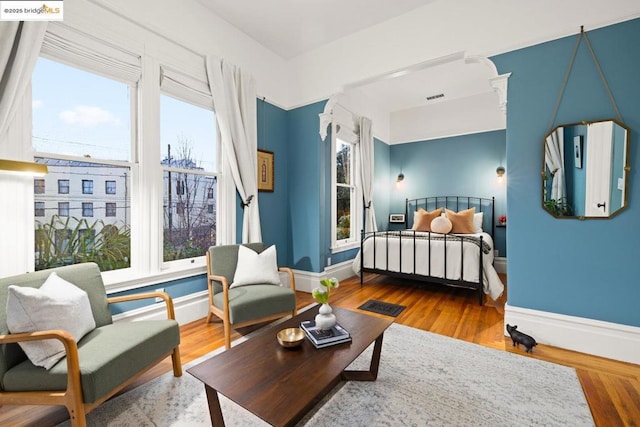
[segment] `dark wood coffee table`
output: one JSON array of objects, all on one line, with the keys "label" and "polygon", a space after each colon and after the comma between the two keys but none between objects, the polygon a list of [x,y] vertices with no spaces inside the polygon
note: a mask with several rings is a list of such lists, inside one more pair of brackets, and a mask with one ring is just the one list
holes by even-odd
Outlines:
[{"label": "dark wood coffee table", "polygon": [[[384,331],[394,322],[392,318],[374,316],[339,308],[333,308],[338,322],[351,333],[353,342],[317,349],[306,338],[301,346],[290,349],[280,347],[276,337],[277,332],[288,327],[297,327],[302,321],[312,319],[318,311],[318,305],[281,324],[273,326],[256,336],[187,370],[192,375],[204,383],[213,426],[225,426],[217,393],[220,393],[273,426],[290,426],[297,422],[342,380],[374,381],[377,377]],[[350,371],[344,370],[375,340],[374,349],[369,371]]]}]

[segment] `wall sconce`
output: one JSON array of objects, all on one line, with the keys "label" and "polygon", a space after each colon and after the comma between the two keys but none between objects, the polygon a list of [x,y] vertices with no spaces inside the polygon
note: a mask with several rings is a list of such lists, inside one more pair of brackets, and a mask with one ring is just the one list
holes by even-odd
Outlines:
[{"label": "wall sconce", "polygon": [[502,183],[504,180],[504,176],[506,172],[506,170],[503,166],[499,166],[496,170],[497,179],[498,183]]},{"label": "wall sconce", "polygon": [[402,183],[404,180],[404,175],[402,172],[398,174],[396,181],[396,187],[401,189]]},{"label": "wall sconce", "polygon": [[33,162],[27,162],[10,160],[0,159],[0,173],[16,175],[37,176],[43,176],[47,174],[48,170],[47,165]]}]

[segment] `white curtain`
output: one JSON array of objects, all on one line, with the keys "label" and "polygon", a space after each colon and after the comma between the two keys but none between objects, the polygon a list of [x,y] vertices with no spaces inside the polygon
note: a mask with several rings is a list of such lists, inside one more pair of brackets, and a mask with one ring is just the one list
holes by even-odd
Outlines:
[{"label": "white curtain", "polygon": [[244,208],[243,219],[242,243],[262,241],[258,203],[257,172],[257,157],[256,92],[254,79],[242,71],[237,67],[222,60],[208,57],[206,61],[207,67],[207,74],[212,95],[217,122],[221,137],[222,147],[230,168],[230,172],[242,200]]},{"label": "white curtain", "polygon": [[546,138],[545,145],[545,159],[546,165],[552,175],[552,184],[551,193],[549,199],[554,200],[561,200],[566,197],[565,171],[564,168],[564,142],[563,127],[560,127]]},{"label": "white curtain", "polygon": [[47,22],[0,22],[0,138],[5,134],[14,115],[17,107],[17,103],[21,100],[30,81],[30,77],[40,52],[47,25]]},{"label": "white curtain", "polygon": [[374,144],[372,132],[372,123],[370,119],[365,117],[360,117],[359,121],[360,163],[360,184],[363,193],[365,212],[365,232],[377,231],[377,226],[373,201],[374,158]]}]

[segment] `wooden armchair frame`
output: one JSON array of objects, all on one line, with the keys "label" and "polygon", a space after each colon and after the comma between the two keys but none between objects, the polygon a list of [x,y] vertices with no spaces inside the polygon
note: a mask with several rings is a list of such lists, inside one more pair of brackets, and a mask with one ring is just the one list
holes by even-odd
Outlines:
[{"label": "wooden armchair frame", "polygon": [[[230,337],[231,331],[231,324],[229,314],[229,284],[227,278],[223,276],[215,275],[211,274],[210,265],[210,250],[206,253],[208,284],[209,308],[206,321],[207,323],[211,322],[212,316],[215,315],[223,321],[225,342],[226,349],[231,348],[231,341]],[[235,328],[251,325],[277,319],[290,314],[293,316],[297,315],[297,305],[292,311],[277,313],[267,316],[233,324]],[[216,307],[213,301],[213,285],[216,281],[222,283],[222,288],[224,304],[223,309]],[[279,267],[279,271],[288,273],[290,287],[295,294],[295,279],[292,269],[285,267]]]},{"label": "wooden armchair frame", "polygon": [[[77,344],[71,334],[63,330],[50,330],[27,333],[0,335],[0,344],[14,343],[48,339],[56,339],[62,342],[66,352],[67,374],[67,386],[65,390],[16,392],[0,391],[0,405],[53,405],[66,406],[73,427],[86,427],[86,414],[87,414],[130,384],[171,354],[174,376],[178,377],[182,376],[182,368],[178,346],[147,366],[135,375],[95,402],[84,404],[80,370],[80,363]],[[168,319],[176,320],[173,303],[169,295],[163,292],[146,293],[107,298],[109,304],[151,298],[162,298],[166,305]]]}]

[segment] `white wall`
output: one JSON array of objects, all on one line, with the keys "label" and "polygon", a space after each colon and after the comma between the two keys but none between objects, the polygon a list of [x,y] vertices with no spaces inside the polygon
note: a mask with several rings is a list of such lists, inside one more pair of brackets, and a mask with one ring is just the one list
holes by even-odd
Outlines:
[{"label": "white wall", "polygon": [[463,99],[459,99],[391,113],[391,138],[387,141],[391,144],[419,141],[431,139],[503,129],[507,126],[505,114],[498,107],[498,93],[492,92],[473,96]]},{"label": "white wall", "polygon": [[[200,56],[209,55],[217,56],[237,65],[249,72],[255,77],[259,95],[266,97],[269,102],[284,107],[288,106],[288,64],[280,57],[206,9],[195,0],[183,0],[179,2],[160,2],[148,0],[104,0],[99,2],[103,7],[97,4],[98,0],[66,0],[64,22],[98,37],[105,36],[123,46],[128,46],[135,52],[143,51],[155,57],[161,57],[179,69],[187,67]],[[186,47],[194,52],[185,52],[176,48],[176,43]]]},{"label": "white wall", "polygon": [[[604,11],[613,8],[620,11],[619,15],[628,17],[617,22],[637,16],[637,0],[611,0],[606,2],[590,1],[586,8],[583,0],[539,0],[532,2],[505,0],[480,1],[474,0],[456,0],[452,8],[452,0],[439,0],[428,4],[409,13],[340,39],[290,60],[288,72],[291,80],[289,106],[299,106],[327,98],[330,94],[340,92],[344,86],[416,64],[462,51],[470,55],[489,56],[565,36],[576,34],[582,25],[593,21],[593,16],[598,16],[598,10]],[[549,35],[546,23],[553,23],[554,27],[564,29]],[[614,22],[600,22],[585,29],[591,30]],[[519,19],[504,20],[505,12]]]}]

